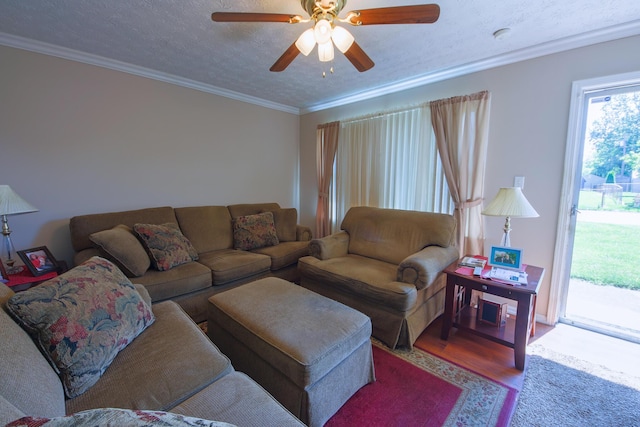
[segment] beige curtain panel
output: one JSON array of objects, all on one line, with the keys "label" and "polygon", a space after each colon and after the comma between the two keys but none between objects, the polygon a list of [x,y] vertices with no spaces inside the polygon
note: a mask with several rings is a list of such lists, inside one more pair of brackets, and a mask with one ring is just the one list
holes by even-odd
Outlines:
[{"label": "beige curtain panel", "polygon": [[439,152],[441,158],[450,192],[455,204],[455,214],[458,225],[458,245],[461,254],[484,254],[484,228],[481,213],[484,194],[484,181],[489,128],[490,94],[487,90],[470,95],[455,97],[431,102],[431,119],[435,134]]},{"label": "beige curtain panel", "polygon": [[315,237],[319,238],[324,237],[330,234],[329,217],[329,192],[335,155],[337,149],[340,124],[338,121],[320,125],[317,129],[316,165],[317,175],[318,197],[316,215],[316,233]]}]

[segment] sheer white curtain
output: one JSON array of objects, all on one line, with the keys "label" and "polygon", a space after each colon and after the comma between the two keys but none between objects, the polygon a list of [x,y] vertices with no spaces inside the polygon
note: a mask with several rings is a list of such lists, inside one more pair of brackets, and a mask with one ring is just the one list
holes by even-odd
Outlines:
[{"label": "sheer white curtain", "polygon": [[350,120],[342,121],[335,163],[331,195],[332,202],[331,225],[332,232],[337,231],[344,216],[351,206],[367,206],[448,213],[453,213],[453,205],[439,157],[430,121],[430,108],[427,104],[418,107]]}]

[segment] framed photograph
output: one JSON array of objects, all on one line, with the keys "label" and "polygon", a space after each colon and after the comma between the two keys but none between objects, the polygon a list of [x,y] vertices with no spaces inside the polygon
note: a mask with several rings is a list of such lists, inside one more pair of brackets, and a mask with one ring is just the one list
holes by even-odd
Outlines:
[{"label": "framed photograph", "polygon": [[57,262],[47,247],[43,246],[20,251],[16,251],[25,265],[34,276],[38,276],[58,269],[58,265]]},{"label": "framed photograph", "polygon": [[517,248],[492,246],[489,261],[489,265],[497,267],[501,267],[509,269],[520,270],[522,266],[522,250]]},{"label": "framed photograph", "polygon": [[499,327],[506,324],[507,304],[502,302],[502,304],[489,301],[479,298],[477,316],[478,321]]}]

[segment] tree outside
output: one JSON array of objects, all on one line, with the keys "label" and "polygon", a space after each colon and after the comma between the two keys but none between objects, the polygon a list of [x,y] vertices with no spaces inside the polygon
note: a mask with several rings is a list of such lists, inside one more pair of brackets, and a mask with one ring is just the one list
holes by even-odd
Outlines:
[{"label": "tree outside", "polygon": [[591,122],[588,137],[592,151],[590,158],[585,159],[583,175],[590,174],[604,178],[606,184],[617,184],[622,186],[625,192],[640,192],[640,91],[603,97],[600,108],[596,118]]}]

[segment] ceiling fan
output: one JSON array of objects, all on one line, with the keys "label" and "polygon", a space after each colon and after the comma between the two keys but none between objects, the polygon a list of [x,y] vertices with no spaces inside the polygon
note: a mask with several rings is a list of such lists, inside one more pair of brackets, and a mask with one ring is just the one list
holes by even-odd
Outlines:
[{"label": "ceiling fan", "polygon": [[271,67],[269,71],[276,72],[284,71],[299,54],[309,55],[317,43],[319,60],[325,63],[334,59],[334,45],[342,52],[358,71],[363,72],[372,68],[375,64],[356,42],[353,36],[344,28],[335,24],[342,23],[355,26],[366,25],[393,24],[413,24],[434,23],[439,18],[440,10],[438,4],[387,7],[349,11],[344,18],[337,17],[346,4],[347,0],[300,0],[302,6],[309,15],[308,19],[298,15],[267,13],[221,12],[212,12],[212,20],[216,22],[274,22],[295,24],[300,23],[312,23],[313,27],[306,30],[300,36]]}]

